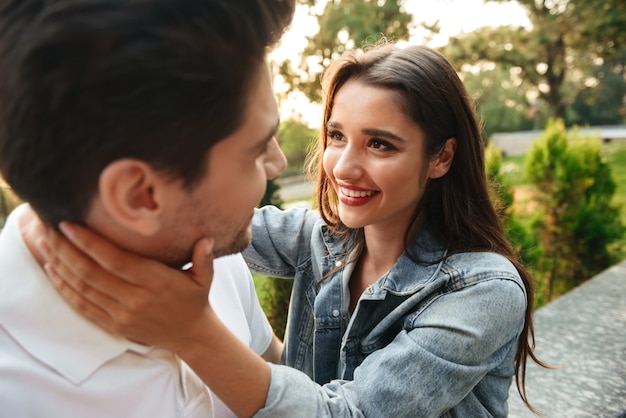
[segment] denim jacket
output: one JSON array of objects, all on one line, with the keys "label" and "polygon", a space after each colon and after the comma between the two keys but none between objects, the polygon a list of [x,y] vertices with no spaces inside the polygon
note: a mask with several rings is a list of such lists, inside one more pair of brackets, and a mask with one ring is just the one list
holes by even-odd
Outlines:
[{"label": "denim jacket", "polygon": [[[405,252],[388,272],[363,293],[351,317],[348,312],[349,296],[347,284],[354,264],[344,265],[344,242],[331,234],[317,212],[304,209],[281,211],[269,205],[255,212],[253,223],[253,243],[243,254],[252,271],[272,277],[294,278],[283,356],[283,365],[271,365],[272,375],[265,407],[257,413],[256,417],[507,417],[507,397],[514,373],[514,360],[519,335],[523,327],[526,304],[525,290],[518,272],[504,256],[489,252],[453,254],[444,261],[426,264],[413,262]],[[421,260],[439,260],[446,251],[425,225],[417,236],[412,248]]]}]

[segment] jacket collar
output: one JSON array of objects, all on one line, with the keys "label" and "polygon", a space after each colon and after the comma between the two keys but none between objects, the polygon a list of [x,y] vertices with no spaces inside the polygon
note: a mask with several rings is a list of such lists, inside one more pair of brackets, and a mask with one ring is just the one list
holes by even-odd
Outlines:
[{"label": "jacket collar", "polygon": [[[395,294],[412,294],[432,280],[440,269],[442,264],[442,259],[446,253],[446,247],[435,234],[430,223],[425,223],[418,233],[409,250],[404,252],[388,272],[374,285],[375,297],[379,290],[385,290]],[[322,225],[321,231],[327,250],[333,259],[338,258],[344,250],[344,240],[332,234],[326,225]],[[355,233],[348,238],[352,241],[355,237]],[[413,257],[408,256],[410,252]]]}]

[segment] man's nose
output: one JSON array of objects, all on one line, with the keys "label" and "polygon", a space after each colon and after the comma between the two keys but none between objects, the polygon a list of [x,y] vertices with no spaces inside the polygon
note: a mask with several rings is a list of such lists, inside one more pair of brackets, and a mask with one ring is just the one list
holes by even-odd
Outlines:
[{"label": "man's nose", "polygon": [[265,164],[266,175],[268,180],[270,180],[274,178],[284,171],[287,165],[287,161],[285,156],[280,147],[275,137],[271,140],[267,154]]}]

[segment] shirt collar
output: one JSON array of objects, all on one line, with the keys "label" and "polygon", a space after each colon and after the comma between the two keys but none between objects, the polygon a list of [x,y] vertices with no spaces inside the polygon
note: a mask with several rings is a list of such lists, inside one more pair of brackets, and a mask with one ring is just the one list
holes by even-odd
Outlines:
[{"label": "shirt collar", "polygon": [[28,209],[28,205],[21,205],[10,215],[0,237],[0,296],[0,323],[15,340],[30,354],[57,371],[75,384],[82,382],[105,363],[128,350],[144,354],[152,348],[110,334],[75,312],[52,287],[43,270],[26,247],[19,228],[19,218]]}]

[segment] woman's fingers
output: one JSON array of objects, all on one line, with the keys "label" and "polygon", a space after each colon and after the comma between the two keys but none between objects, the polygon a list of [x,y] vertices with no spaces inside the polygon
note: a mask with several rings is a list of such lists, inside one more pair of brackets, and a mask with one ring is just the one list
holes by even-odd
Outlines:
[{"label": "woman's fingers", "polygon": [[[129,294],[131,284],[105,270],[97,263],[87,256],[66,239],[63,235],[49,228],[45,239],[37,239],[37,245],[49,266],[55,270],[58,279],[62,280],[73,289],[85,296],[89,296],[88,293],[96,290],[107,295],[114,300],[118,300],[120,295]],[[101,307],[107,309],[106,305]]]},{"label": "woman's fingers", "polygon": [[96,323],[110,332],[115,332],[112,319],[108,310],[102,308],[102,306],[110,306],[115,302],[103,294],[91,289],[87,289],[83,288],[82,291],[78,291],[71,286],[67,280],[60,277],[55,268],[48,264],[44,266],[52,284],[60,295],[66,300],[68,304],[81,313],[82,315]]},{"label": "woman's fingers", "polygon": [[213,262],[214,258],[213,253],[214,240],[209,238],[204,238],[197,242],[194,248],[192,260],[192,267],[188,275],[202,288],[208,290],[212,282],[213,276]]},{"label": "woman's fingers", "polygon": [[[62,221],[60,228],[69,241],[98,265],[113,275],[133,284],[145,286],[146,282],[145,278],[149,277],[160,270],[161,264],[149,259],[141,257],[120,248],[88,229],[78,225]],[[79,258],[72,252],[64,252],[57,255],[67,263],[75,263]],[[75,268],[92,267],[87,264],[79,263]],[[51,245],[56,251],[56,245]],[[92,271],[88,269],[85,273]]]},{"label": "woman's fingers", "polygon": [[[104,292],[90,285],[90,281],[86,280],[69,269],[62,263],[56,264],[47,263],[44,267],[51,282],[58,292],[66,301],[72,307],[82,315],[99,325],[110,333],[121,335],[133,341],[148,344],[158,341],[162,334],[166,334],[176,327],[168,317],[166,321],[160,318],[170,314],[167,307],[159,306],[160,301],[154,295],[124,281],[118,279],[109,280]],[[113,286],[116,280],[119,286]],[[108,294],[113,294],[118,297],[112,297]]]}]

